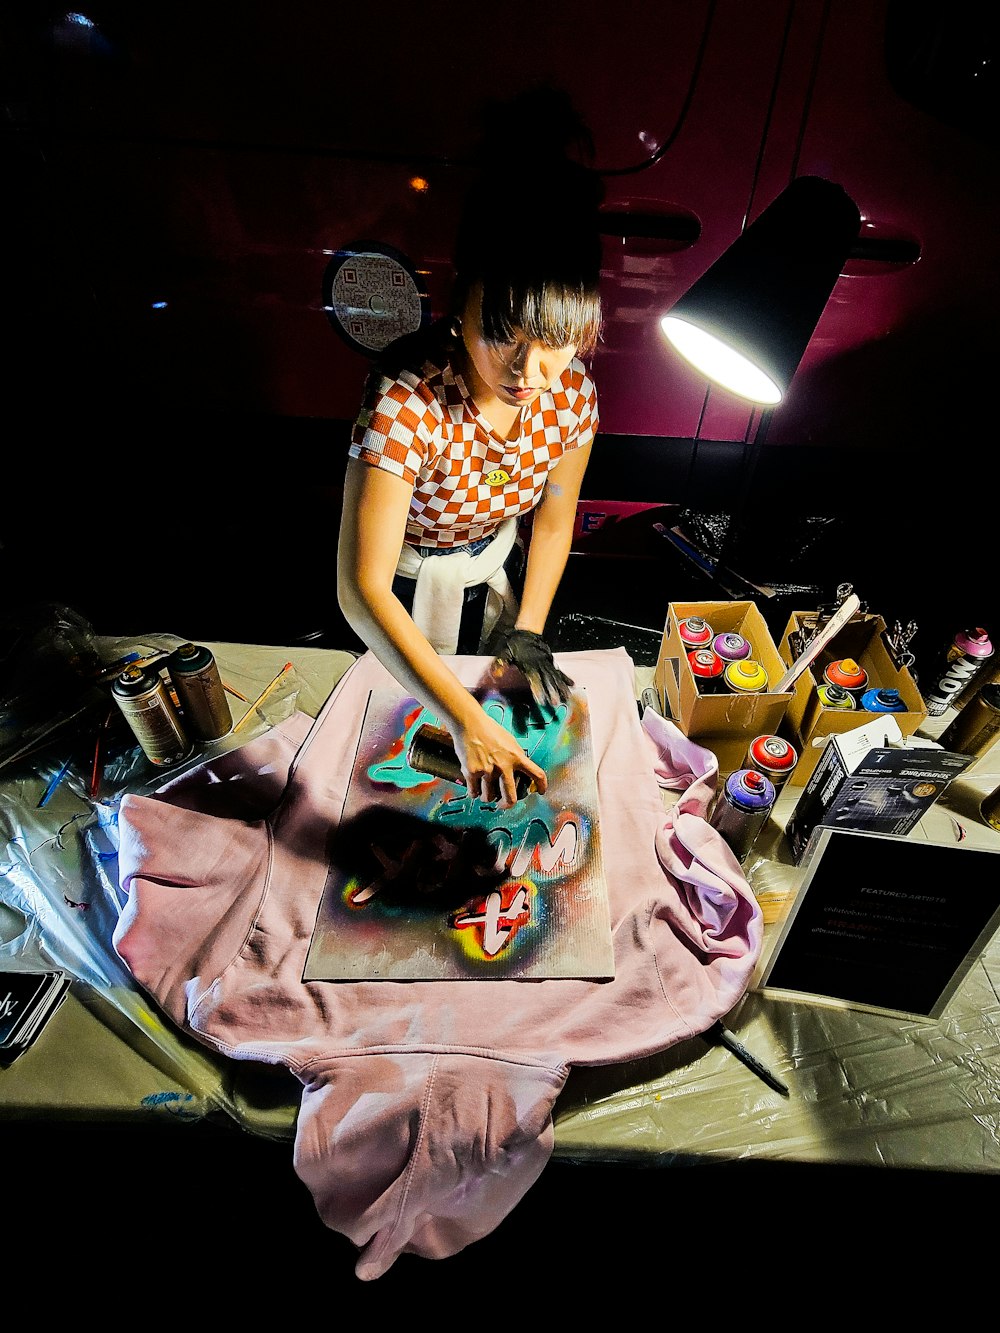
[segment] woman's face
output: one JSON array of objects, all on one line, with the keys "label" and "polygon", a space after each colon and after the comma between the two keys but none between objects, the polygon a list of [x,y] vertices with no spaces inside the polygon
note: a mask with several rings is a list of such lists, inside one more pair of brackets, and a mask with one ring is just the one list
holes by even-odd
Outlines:
[{"label": "woman's face", "polygon": [[468,357],[472,393],[481,407],[490,399],[519,408],[529,404],[558,380],[576,353],[576,344],[554,349],[538,341],[533,341],[519,331],[511,342],[490,342],[484,335],[481,318],[481,288],[477,283],[470,292],[462,316],[462,337]]}]

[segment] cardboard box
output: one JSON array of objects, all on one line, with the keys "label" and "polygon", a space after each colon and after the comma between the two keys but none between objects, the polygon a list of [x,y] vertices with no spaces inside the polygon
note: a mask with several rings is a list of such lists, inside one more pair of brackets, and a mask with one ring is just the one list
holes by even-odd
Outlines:
[{"label": "cardboard box", "polygon": [[793,695],[792,691],[742,696],[725,693],[700,693],[678,631],[680,622],[692,616],[703,616],[715,633],[738,632],[750,641],[754,658],[762,664],[771,681],[778,681],[786,669],[758,607],[751,601],[670,603],[653,681],[672,718],[686,735],[716,753],[722,775],[734,771],[742,762],[749,742],[759,735],[777,733]]},{"label": "cardboard box", "polygon": [[[830,662],[850,657],[858,662],[868,673],[870,687],[896,688],[908,711],[891,714],[903,735],[912,735],[927,717],[922,697],[908,669],[896,667],[884,642],[885,622],[881,615],[865,614],[855,616],[840,630],[796,681],[785,718],[785,736],[800,752],[799,762],[788,780],[790,786],[804,786],[818,764],[827,737],[855,730],[873,716],[882,716],[859,710],[846,711],[824,708],[816,691]],[[814,622],[815,612],[798,611],[791,614],[781,641],[780,652],[786,667],[799,655],[791,648],[790,639],[804,623]]]},{"label": "cardboard box", "polygon": [[797,863],[803,855],[813,832],[819,826],[895,835],[907,835],[952,782],[973,761],[969,756],[947,751],[935,743],[904,737],[893,715],[878,715],[845,734],[830,736],[813,771],[786,824],[785,835]]}]

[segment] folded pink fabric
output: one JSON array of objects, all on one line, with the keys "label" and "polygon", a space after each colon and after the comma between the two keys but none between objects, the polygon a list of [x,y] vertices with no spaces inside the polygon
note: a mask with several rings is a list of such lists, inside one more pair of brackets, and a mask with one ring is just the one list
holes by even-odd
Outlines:
[{"label": "folded pink fabric", "polygon": [[[635,704],[633,663],[624,650],[557,655],[560,667],[588,692],[615,960],[614,980],[302,982],[305,959],[328,871],[328,847],[341,815],[369,690],[398,688],[371,653],[352,664],[313,723],[300,715],[148,797],[125,796],[120,810],[120,884],[126,899],[114,940],[122,959],[173,1020],[203,1043],[234,1058],[285,1064],[303,1083],[293,1160],[325,1223],[358,1245],[357,1276],[377,1279],[403,1251],[443,1259],[492,1231],[536,1180],[553,1151],[553,1107],[572,1067],[635,1060],[702,1032],[731,1009],[747,989],[761,946],[761,914],[736,859],[704,818],[715,782],[714,758],[668,724],[640,725]],[[470,687],[483,678],[487,659],[455,657],[449,663]],[[665,813],[659,785],[683,789],[677,807]]]}]

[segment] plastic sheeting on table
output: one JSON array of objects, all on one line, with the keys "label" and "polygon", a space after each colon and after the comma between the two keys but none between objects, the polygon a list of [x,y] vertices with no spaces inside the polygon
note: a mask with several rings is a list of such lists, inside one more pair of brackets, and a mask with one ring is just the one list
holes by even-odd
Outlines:
[{"label": "plastic sheeting on table", "polygon": [[[752,1158],[1000,1173],[1000,939],[995,939],[972,968],[940,1021],[914,1021],[749,993],[726,1021],[746,1046],[789,1085],[788,1098],[767,1087],[727,1051],[695,1038],[639,1063],[574,1069],[556,1108],[554,1157],[569,1161],[602,1161],[654,1166]],[[36,809],[52,765],[0,784],[9,842],[0,877],[0,958],[1,966],[61,966],[96,988],[147,1042],[151,1039],[191,1095],[185,1112],[221,1110],[252,1132],[275,1138],[292,1138],[301,1090],[292,1077],[257,1074],[193,1044],[155,1011],[123,968],[109,941],[119,907],[111,815],[123,790],[143,790],[167,780],[163,771],[123,770],[98,804],[62,783],[47,807]],[[354,655],[330,650],[211,643],[225,680],[253,699],[290,658],[295,669],[254,722],[168,771],[169,775],[254,735],[296,707],[314,716]],[[1000,783],[1000,747],[996,747],[947,790],[910,836],[996,848],[1000,838],[978,815],[978,800]],[[799,883],[781,832],[801,788],[785,787],[745,869],[772,931]],[[925,726],[932,737],[948,724],[950,712]],[[636,669],[637,695],[649,681],[652,669]],[[122,1112],[136,1111],[123,1088]],[[148,636],[144,641],[174,642],[174,636]],[[59,1108],[39,1105],[38,1114],[59,1114]],[[247,705],[233,704],[237,720]]]},{"label": "plastic sheeting on table", "polygon": [[[750,992],[726,1021],[742,1042],[790,1088],[787,1099],[770,1089],[723,1050],[693,1039],[642,1065],[572,1073],[558,1107],[555,1156],[570,1160],[610,1160],[645,1165],[765,1158],[799,1162],[889,1166],[963,1172],[1000,1173],[1000,938],[997,934],[971,968],[940,1021],[903,1019],[801,1000],[791,1001]],[[1000,746],[995,747],[954,782],[909,837],[997,849],[1000,837],[979,815],[980,798],[1000,784]],[[801,880],[783,837],[783,828],[802,787],[785,788],[744,869],[765,914],[765,936],[776,930]],[[926,721],[920,733],[936,739],[954,713]]]},{"label": "plastic sheeting on table", "polygon": [[[89,794],[91,774],[81,756],[63,772],[65,739],[5,771],[0,782],[5,849],[0,868],[0,969],[34,971],[58,966],[130,1022],[135,1030],[135,1101],[124,1083],[119,1106],[109,1106],[100,1088],[100,1066],[92,1070],[94,1115],[135,1112],[176,1115],[181,1105],[188,1119],[221,1111],[241,1121],[253,1117],[252,1101],[240,1088],[236,1065],[181,1034],[135,982],[113,948],[111,937],[122,906],[117,869],[117,811],[124,792],[149,792],[208,758],[245,743],[299,706],[317,711],[355,655],[314,649],[263,648],[249,651],[239,645],[212,644],[223,679],[249,702],[232,701],[234,723],[249,715],[246,725],[215,742],[197,746],[186,760],[165,770],[150,763],[137,743],[107,758],[95,796]],[[177,647],[185,639],[169,634],[150,634],[127,639],[99,639],[101,661],[110,663],[132,651],[145,655]],[[284,1107],[288,1097],[283,1085],[280,1097],[267,1090],[260,1096],[265,1112],[254,1128],[283,1137],[294,1123]],[[165,1080],[160,1098],[149,1087],[150,1052],[158,1052]],[[251,704],[290,658],[293,666],[258,710]],[[4,1099],[10,1112],[24,1113],[25,1105],[14,1096]],[[39,1113],[68,1111],[60,1105],[39,1104]],[[39,805],[54,777],[63,774],[45,804]],[[23,1078],[25,1065],[17,1064],[7,1084]],[[279,1106],[272,1125],[266,1104],[273,1099]],[[261,1078],[266,1089],[275,1083]]]}]

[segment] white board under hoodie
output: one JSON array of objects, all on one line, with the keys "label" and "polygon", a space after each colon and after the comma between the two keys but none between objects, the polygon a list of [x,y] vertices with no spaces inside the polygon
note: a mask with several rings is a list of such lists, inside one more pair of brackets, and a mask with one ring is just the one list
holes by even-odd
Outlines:
[{"label": "white board under hoodie", "polygon": [[[246,745],[184,774],[151,796],[125,795],[119,808],[120,884],[125,900],[113,942],[135,977],[179,1027],[229,1057],[284,1065],[302,1082],[292,1161],[326,1225],[350,1238],[360,1251],[355,1274],[365,1280],[380,1277],[403,1251],[443,1259],[492,1231],[532,1186],[552,1153],[554,1104],[572,1068],[641,1059],[705,1031],[744,995],[762,944],[762,914],[733,854],[705,818],[718,776],[715,757],[648,709],[640,725],[634,697],[634,664],[624,649],[558,654],[559,665],[588,694],[615,962],[614,980],[302,981],[305,959],[328,872],[328,848],[341,816],[369,691],[400,688],[370,652],[351,664],[314,721],[300,712]],[[448,662],[470,688],[486,681],[490,659],[454,656]],[[665,812],[660,786],[682,790],[676,805]]]}]

